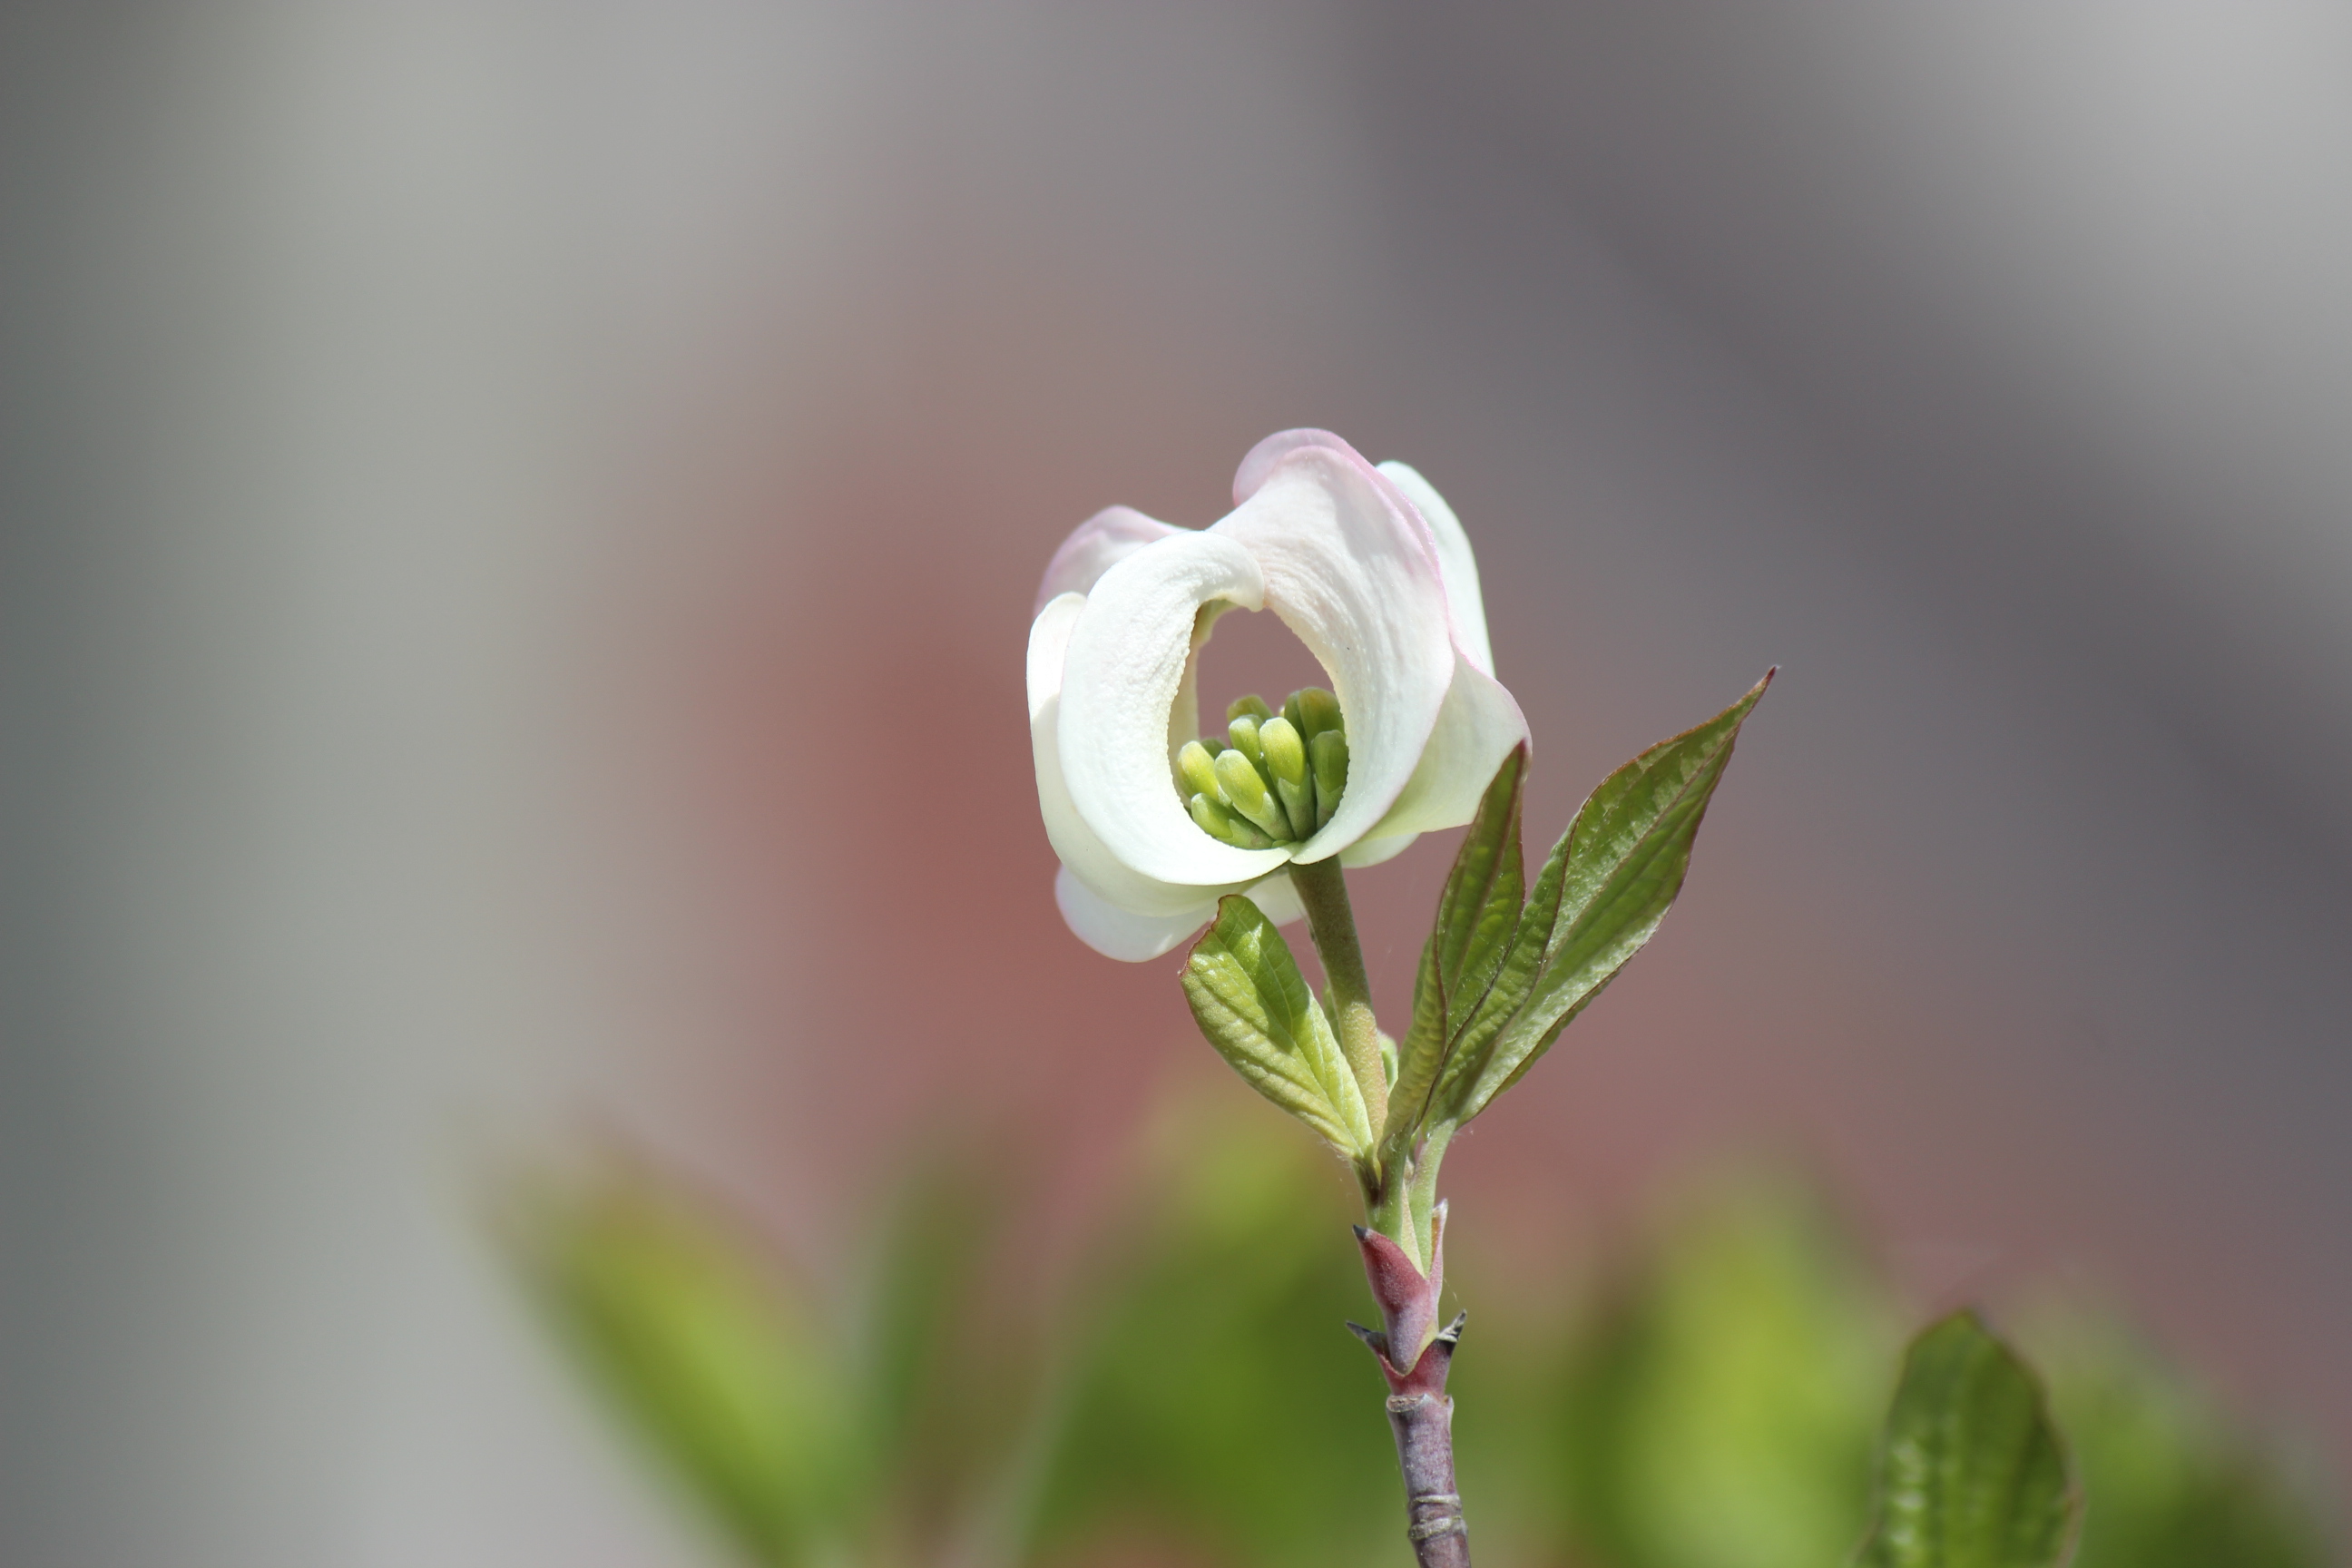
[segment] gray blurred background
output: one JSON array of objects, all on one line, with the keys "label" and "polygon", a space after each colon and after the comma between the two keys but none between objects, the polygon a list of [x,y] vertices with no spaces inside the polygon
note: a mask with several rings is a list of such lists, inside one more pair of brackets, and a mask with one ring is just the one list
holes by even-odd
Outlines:
[{"label": "gray blurred background", "polygon": [[[1606,767],[1784,667],[1717,803],[1683,910],[1541,1072],[1454,1154],[1459,1245],[1570,1250],[1637,1217],[1684,1171],[1759,1148],[1819,1172],[1924,1309],[2068,1280],[2122,1303],[2237,1407],[2305,1439],[2341,1479],[2352,1435],[2352,11],[2257,5],[516,5],[12,6],[0,23],[0,1561],[25,1568],[652,1565],[700,1551],[586,1414],[479,1244],[478,1194],[494,1171],[584,1126],[615,1126],[723,1187],[820,1263],[854,1246],[858,1202],[943,1117],[1022,1127],[1056,1182],[1038,1234],[1063,1247],[1170,1063],[1201,1056],[1165,964],[1109,966],[1059,930],[1029,779],[1018,673],[1034,574],[1064,531],[1111,500],[1205,524],[1255,438],[1308,423],[1423,468],[1479,547],[1500,670],[1534,721],[1546,835]],[[1399,1007],[1444,854],[1428,847],[1360,888],[1387,1005]],[[1248,638],[1219,647],[1213,697],[1256,684]]]}]

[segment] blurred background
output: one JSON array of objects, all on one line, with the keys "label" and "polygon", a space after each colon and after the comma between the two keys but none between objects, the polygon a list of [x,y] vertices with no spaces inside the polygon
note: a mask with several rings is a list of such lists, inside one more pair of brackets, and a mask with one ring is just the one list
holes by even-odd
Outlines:
[{"label": "blurred background", "polygon": [[[598,1129],[709,1187],[816,1276],[844,1268],[914,1150],[982,1131],[1029,1173],[1004,1246],[1044,1278],[1076,1265],[1156,1104],[1211,1067],[1164,962],[1099,961],[1059,925],[1022,723],[1021,659],[1036,574],[1067,529],[1113,500],[1196,526],[1223,513],[1234,463],[1267,431],[1314,424],[1423,469],[1478,546],[1498,665],[1538,738],[1529,828],[1548,839],[1606,769],[1783,667],[1716,802],[1679,913],[1547,1062],[1449,1161],[1462,1299],[1497,1307],[1643,1228],[1676,1186],[1737,1155],[1805,1171],[1853,1220],[1910,1313],[2069,1286],[2118,1303],[2223,1405],[2352,1476],[2352,16],[2335,6],[2099,5],[17,5],[0,19],[0,1560],[26,1568],[678,1563],[708,1549],[593,1415],[485,1242],[480,1194],[510,1163]],[[1399,1009],[1448,854],[1440,841],[1357,881],[1379,991]],[[1285,651],[1254,625],[1215,645],[1207,696],[1272,687]]]}]

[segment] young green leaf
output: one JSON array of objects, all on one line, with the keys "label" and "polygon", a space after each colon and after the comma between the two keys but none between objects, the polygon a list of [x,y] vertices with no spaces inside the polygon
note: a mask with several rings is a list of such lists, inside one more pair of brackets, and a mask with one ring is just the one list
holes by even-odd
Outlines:
[{"label": "young green leaf", "polygon": [[1385,1139],[1392,1149],[1408,1147],[1420,1130],[1434,1086],[1454,1037],[1489,994],[1518,924],[1525,882],[1520,819],[1528,752],[1523,744],[1507,756],[1490,784],[1450,872],[1421,963],[1411,1026],[1398,1047],[1398,1068],[1390,1098]]},{"label": "young green leaf", "polygon": [[1689,731],[1648,749],[1604,780],[1589,798],[1543,868],[1485,1005],[1457,1034],[1432,1100],[1431,1119],[1466,1123],[1528,1069],[1569,1023],[1655,932],[1681,889],[1700,823],[1744,722],[1773,678],[1771,672],[1724,712]]},{"label": "young green leaf", "polygon": [[1255,1089],[1351,1158],[1368,1153],[1373,1139],[1363,1100],[1327,1016],[1316,1001],[1280,933],[1247,897],[1234,893],[1220,900],[1218,917],[1190,952],[1181,983],[1203,1036]]},{"label": "young green leaf", "polygon": [[2057,1568],[2072,1555],[2077,1505],[2063,1446],[2034,1374],[1970,1312],[1962,1310],[1928,1328],[1915,1340],[1885,1429],[1875,1520],[1856,1560],[1859,1568]]}]

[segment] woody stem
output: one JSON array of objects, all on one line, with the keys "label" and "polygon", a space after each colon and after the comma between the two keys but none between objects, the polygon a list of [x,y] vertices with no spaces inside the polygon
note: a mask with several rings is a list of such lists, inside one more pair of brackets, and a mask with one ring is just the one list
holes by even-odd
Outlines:
[{"label": "woody stem", "polygon": [[1408,1533],[1420,1568],[1471,1568],[1467,1534],[1455,1482],[1451,1429],[1453,1401],[1441,1392],[1392,1394],[1386,1403],[1408,1499]]}]

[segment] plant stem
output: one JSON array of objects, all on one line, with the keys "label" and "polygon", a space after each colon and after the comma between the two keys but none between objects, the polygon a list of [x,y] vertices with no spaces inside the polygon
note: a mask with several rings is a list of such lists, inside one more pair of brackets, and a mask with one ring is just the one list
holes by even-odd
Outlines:
[{"label": "plant stem", "polygon": [[1444,1393],[1451,1358],[1458,1344],[1464,1321],[1459,1317],[1431,1343],[1410,1373],[1397,1373],[1381,1352],[1381,1364],[1391,1390],[1386,1405],[1406,1490],[1408,1534],[1420,1568],[1470,1568],[1467,1531],[1455,1482],[1451,1430],[1453,1400]]},{"label": "plant stem", "polygon": [[1451,1123],[1440,1122],[1428,1130],[1420,1147],[1415,1151],[1408,1193],[1408,1215],[1414,1239],[1422,1258],[1428,1259],[1432,1252],[1431,1215],[1434,1205],[1437,1175],[1447,1146],[1454,1130]]},{"label": "plant stem", "polygon": [[1410,1258],[1415,1268],[1426,1271],[1430,1261],[1423,1237],[1424,1228],[1415,1225],[1411,1205],[1412,1194],[1409,1184],[1397,1179],[1393,1172],[1381,1176],[1375,1187],[1375,1173],[1360,1165],[1359,1175],[1365,1186],[1367,1222],[1370,1228],[1397,1242]]},{"label": "plant stem", "polygon": [[1451,1430],[1453,1401],[1443,1394],[1393,1394],[1386,1403],[1408,1497],[1408,1534],[1421,1568],[1470,1568],[1471,1559],[1454,1476]]},{"label": "plant stem", "polygon": [[1371,1127],[1377,1134],[1386,1121],[1388,1086],[1365,966],[1342,870],[1336,855],[1307,866],[1293,862],[1289,872],[1307,916],[1311,936],[1323,964],[1341,1048],[1358,1085]]},{"label": "plant stem", "polygon": [[[1443,1389],[1461,1326],[1459,1320],[1422,1352],[1415,1364],[1400,1373],[1388,1363],[1385,1335],[1370,1336],[1391,1391],[1386,1405],[1406,1490],[1409,1536],[1420,1568],[1470,1568],[1466,1531],[1454,1477],[1451,1431],[1453,1403]],[[1360,945],[1340,865],[1335,856],[1311,865],[1292,864],[1291,870],[1325,973],[1339,1038],[1376,1135],[1387,1123],[1388,1080]],[[1379,1189],[1366,1191],[1374,1227],[1403,1248],[1417,1268],[1429,1269],[1436,1263],[1429,1221],[1436,1168],[1452,1129],[1444,1128],[1423,1149],[1426,1178],[1408,1183],[1403,1164],[1379,1173]]]}]

